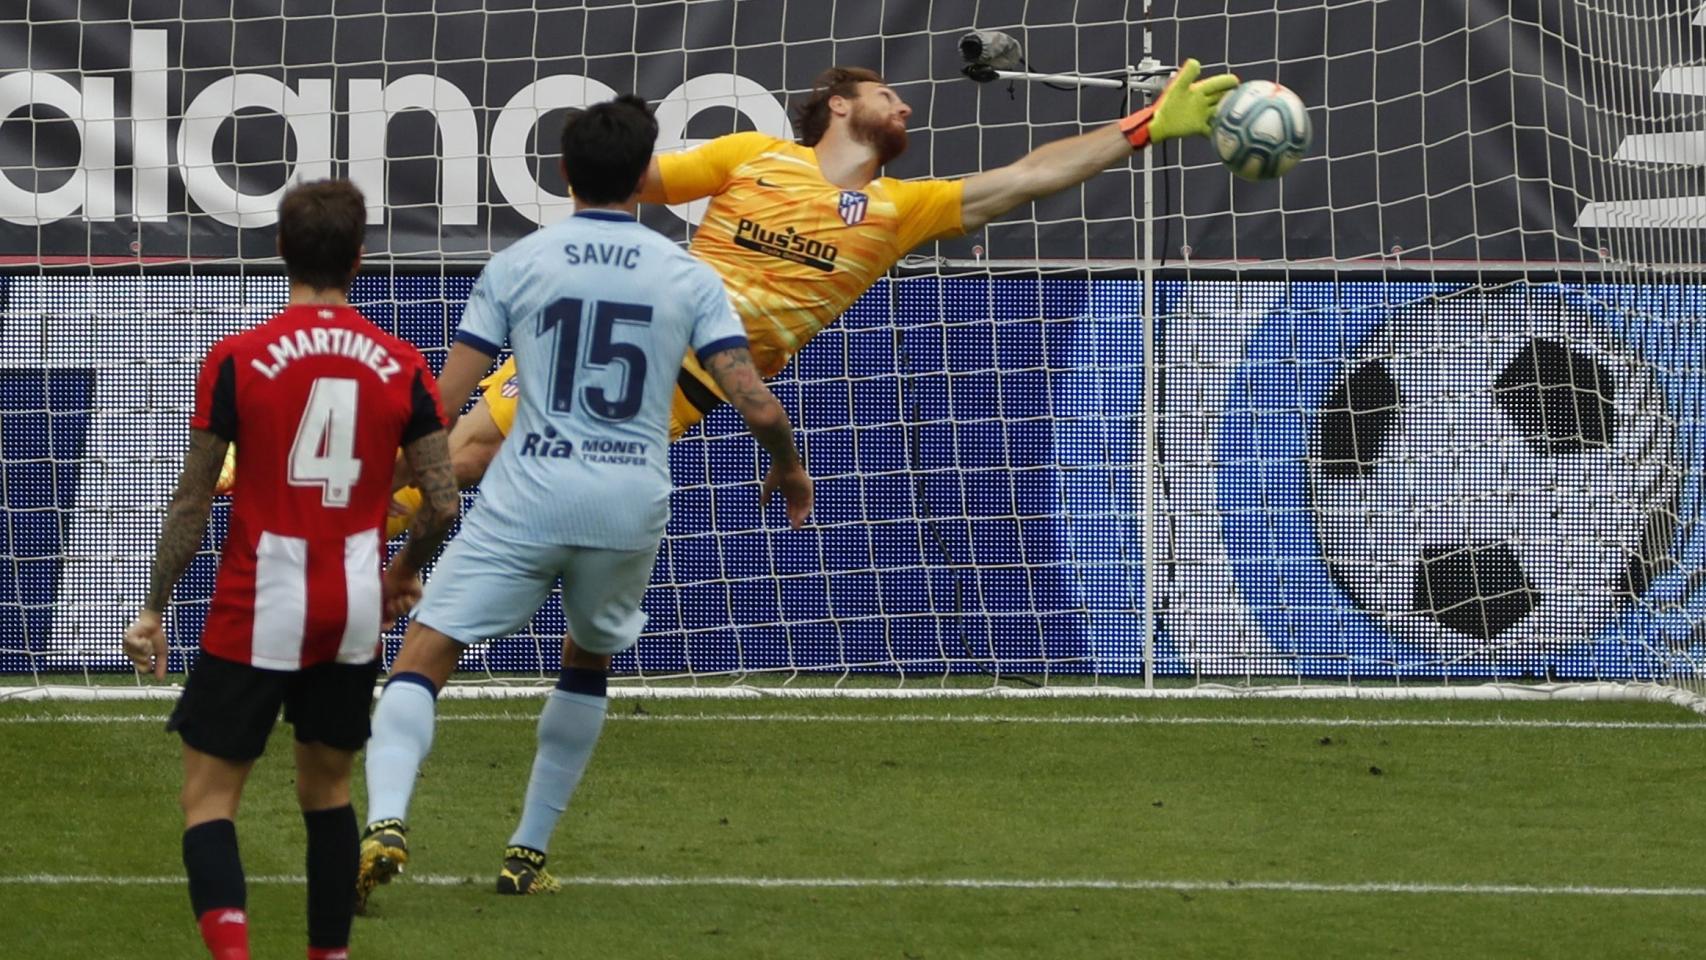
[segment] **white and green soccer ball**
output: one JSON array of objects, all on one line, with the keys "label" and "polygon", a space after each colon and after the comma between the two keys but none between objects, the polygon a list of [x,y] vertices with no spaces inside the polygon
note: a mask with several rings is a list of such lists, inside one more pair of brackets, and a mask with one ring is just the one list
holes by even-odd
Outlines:
[{"label": "white and green soccer ball", "polygon": [[1264,180],[1282,176],[1291,169],[1306,152],[1312,140],[1312,126],[1306,107],[1297,95],[1282,85],[1266,80],[1253,80],[1241,84],[1222,99],[1212,124],[1212,140],[1219,158],[1235,175],[1247,180]]}]

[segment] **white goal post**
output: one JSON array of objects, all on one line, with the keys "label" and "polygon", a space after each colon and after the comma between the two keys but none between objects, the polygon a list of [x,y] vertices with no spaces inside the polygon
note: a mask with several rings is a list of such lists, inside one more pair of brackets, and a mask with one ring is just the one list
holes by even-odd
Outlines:
[{"label": "white goal post", "polygon": [[[37,0],[0,18],[0,700],[171,696],[130,676],[118,638],[143,596],[154,540],[181,461],[195,366],[212,341],[267,317],[286,297],[270,231],[279,194],[293,179],[349,175],[369,196],[369,257],[353,297],[373,321],[441,358],[480,265],[495,251],[572,210],[550,159],[563,109],[633,90],[657,105],[661,150],[684,149],[741,128],[790,137],[787,107],[832,62],[877,68],[914,108],[910,146],[889,175],[962,178],[1135,110],[1183,57],[1297,90],[1316,128],[1312,154],[1281,181],[1235,181],[1201,140],[1166,145],[976,232],[913,251],[775,379],[819,488],[814,524],[794,534],[757,507],[759,451],[726,409],[673,446],[674,515],[647,600],[648,631],[617,663],[619,690],[649,696],[1015,696],[1641,699],[1706,707],[1705,288],[1706,9],[1645,0],[1541,0],[1514,11],[1449,0],[1407,6],[1280,1],[1209,13],[1185,3],[947,6],[916,0],[824,7],[796,0],[463,7],[280,18],[275,4],[237,1],[227,17],[189,19],[175,0],[132,0],[125,20],[94,20],[73,0]],[[449,696],[533,696],[554,679],[563,620],[554,597],[526,632],[470,650]],[[169,616],[175,674],[193,657],[228,508],[222,503]],[[685,241],[703,204],[646,210],[646,223]]]}]

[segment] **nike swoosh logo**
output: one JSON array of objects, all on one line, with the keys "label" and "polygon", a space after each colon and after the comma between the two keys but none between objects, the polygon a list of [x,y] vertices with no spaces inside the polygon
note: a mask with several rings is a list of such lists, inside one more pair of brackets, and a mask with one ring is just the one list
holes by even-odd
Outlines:
[{"label": "nike swoosh logo", "polygon": [[775,188],[779,186],[773,183],[767,182],[762,176],[755,179],[758,186],[770,188]]}]

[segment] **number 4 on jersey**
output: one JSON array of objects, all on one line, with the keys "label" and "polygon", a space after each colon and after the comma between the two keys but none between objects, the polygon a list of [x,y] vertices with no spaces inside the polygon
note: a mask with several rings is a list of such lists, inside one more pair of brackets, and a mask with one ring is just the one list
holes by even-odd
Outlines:
[{"label": "number 4 on jersey", "polygon": [[322,491],[322,504],[328,507],[347,507],[351,500],[351,490],[360,477],[362,465],[355,455],[355,419],[358,408],[358,380],[323,376],[314,381],[291,450],[288,463],[288,483],[294,486],[319,486]]}]

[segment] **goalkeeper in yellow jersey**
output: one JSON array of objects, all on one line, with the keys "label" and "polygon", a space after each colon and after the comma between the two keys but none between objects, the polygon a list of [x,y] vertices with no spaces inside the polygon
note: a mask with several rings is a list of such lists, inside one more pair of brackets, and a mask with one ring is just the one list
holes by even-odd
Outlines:
[{"label": "goalkeeper in yellow jersey", "polygon": [[[1048,143],[1009,165],[958,180],[904,181],[878,176],[879,168],[905,151],[910,108],[874,71],[834,67],[820,76],[810,97],[795,108],[796,143],[749,131],[721,137],[688,152],[653,156],[639,190],[641,202],[681,203],[709,197],[708,211],[692,239],[691,252],[719,273],[747,335],[752,360],[760,376],[771,377],[908,251],[929,240],[974,230],[1019,205],[1078,184],[1152,143],[1190,135],[1207,135],[1215,106],[1238,81],[1228,74],[1198,81],[1200,65],[1192,59],[1184,64],[1155,104],[1084,135]],[[464,487],[480,481],[516,418],[521,384],[512,360],[484,381],[484,396],[453,428],[450,442],[455,478]],[[496,884],[500,894],[549,893],[559,888],[548,872],[543,841],[529,847],[520,837],[541,833],[530,825],[555,822],[573,791],[573,777],[531,779],[518,829]],[[688,356],[679,374],[671,410],[671,438],[678,437],[724,400],[695,358]],[[369,891],[407,858],[402,835],[388,823],[374,823],[363,842],[361,888]],[[392,523],[400,529],[420,497],[413,489],[399,489]],[[534,770],[553,769],[543,738]]]},{"label": "goalkeeper in yellow jersey", "polygon": [[[1154,105],[1086,134],[1045,144],[1009,165],[956,180],[900,180],[877,176],[880,168],[906,150],[909,107],[873,70],[835,67],[820,75],[809,98],[795,107],[796,143],[749,131],[720,137],[690,151],[654,156],[641,189],[642,201],[677,204],[710,197],[707,213],[692,238],[691,252],[717,270],[746,329],[753,361],[762,377],[771,377],[906,253],[929,240],[973,231],[1018,206],[1082,182],[1153,142],[1207,133],[1216,105],[1239,81],[1230,74],[1199,80],[1200,64],[1188,59]],[[465,487],[478,483],[514,421],[519,390],[513,358],[482,382],[483,396],[455,425],[450,443],[457,481]],[[691,355],[680,374],[672,412],[671,437],[678,437],[724,400]],[[421,496],[413,487],[398,491],[390,533],[401,533]]]}]

